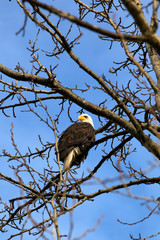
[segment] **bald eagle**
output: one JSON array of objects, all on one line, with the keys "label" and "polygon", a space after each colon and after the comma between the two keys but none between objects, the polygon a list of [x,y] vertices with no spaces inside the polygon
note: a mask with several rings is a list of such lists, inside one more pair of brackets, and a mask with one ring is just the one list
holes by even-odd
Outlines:
[{"label": "bald eagle", "polygon": [[62,134],[58,142],[58,149],[60,160],[64,163],[63,172],[70,170],[71,167],[75,165],[80,165],[80,163],[86,159],[89,150],[92,144],[94,143],[95,139],[95,131],[92,119],[89,115],[85,114],[83,114],[78,117],[79,122],[73,124],[66,129]]}]

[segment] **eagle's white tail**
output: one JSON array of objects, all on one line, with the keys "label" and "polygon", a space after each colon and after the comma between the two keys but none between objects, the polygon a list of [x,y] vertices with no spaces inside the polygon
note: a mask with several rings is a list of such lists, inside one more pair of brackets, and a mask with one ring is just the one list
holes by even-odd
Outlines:
[{"label": "eagle's white tail", "polygon": [[70,169],[71,166],[73,161],[74,161],[75,157],[81,153],[79,147],[75,147],[69,154],[66,158],[64,162],[63,171],[64,172]]}]

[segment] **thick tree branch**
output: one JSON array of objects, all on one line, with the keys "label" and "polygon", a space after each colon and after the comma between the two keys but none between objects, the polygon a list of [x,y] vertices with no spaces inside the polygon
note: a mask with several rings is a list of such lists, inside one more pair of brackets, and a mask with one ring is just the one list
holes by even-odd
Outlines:
[{"label": "thick tree branch", "polygon": [[[122,37],[126,40],[137,42],[135,41],[141,41],[150,43],[156,50],[158,53],[159,55],[160,53],[160,40],[156,34],[152,32],[152,30],[149,26],[146,20],[141,12],[136,7],[135,2],[134,4],[133,1],[128,0],[124,0],[123,2],[131,13],[131,14],[134,12],[133,16],[135,17],[135,20],[137,24],[140,28],[143,34],[142,36],[131,36],[122,34],[121,37],[117,34],[105,30],[92,25],[86,22],[84,22],[78,18],[70,14],[63,11],[57,9],[50,5],[45,4],[41,2],[33,0],[25,0],[28,2],[32,4],[35,4],[35,6],[38,6],[61,17],[68,19],[68,20],[77,24],[80,26],[84,27],[98,33],[102,34],[102,35],[111,37],[114,39],[119,39]],[[139,26],[139,21],[142,21]],[[129,3],[131,3],[132,1],[132,4]],[[146,26],[145,24],[146,22]]]},{"label": "thick tree branch", "polygon": [[[121,39],[119,35],[119,34],[114,33],[98,27],[91,24],[85,21],[83,21],[78,18],[77,17],[70,14],[61,10],[59,10],[50,5],[48,5],[44,3],[33,0],[25,0],[32,4],[35,4],[35,6],[38,6],[51,12],[52,12],[57,15],[64,18],[68,19],[68,20],[77,24],[92,31],[96,32],[105,36],[112,37],[110,38],[117,39]],[[132,41],[139,42],[143,41],[143,42],[148,40],[148,38],[144,36],[138,36],[128,35],[122,34],[122,37],[127,40]]]}]

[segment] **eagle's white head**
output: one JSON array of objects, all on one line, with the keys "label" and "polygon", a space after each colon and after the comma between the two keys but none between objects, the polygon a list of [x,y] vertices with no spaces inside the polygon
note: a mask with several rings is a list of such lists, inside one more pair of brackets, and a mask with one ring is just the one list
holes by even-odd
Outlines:
[{"label": "eagle's white head", "polygon": [[79,120],[82,122],[86,122],[90,123],[93,127],[94,129],[94,126],[92,118],[87,114],[83,114],[79,116],[78,119]]}]

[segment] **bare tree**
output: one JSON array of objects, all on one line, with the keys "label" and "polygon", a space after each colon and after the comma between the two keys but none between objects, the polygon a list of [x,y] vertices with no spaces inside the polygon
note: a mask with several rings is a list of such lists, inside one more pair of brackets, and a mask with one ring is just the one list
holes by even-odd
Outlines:
[{"label": "bare tree", "polygon": [[[32,24],[35,32],[35,40],[31,40],[27,48],[30,54],[31,70],[23,70],[27,68],[18,63],[14,70],[0,64],[1,80],[1,91],[0,108],[3,115],[15,118],[18,111],[32,119],[31,113],[39,119],[42,125],[46,125],[47,129],[52,132],[55,141],[50,143],[39,135],[39,141],[35,150],[30,145],[25,153],[17,146],[13,123],[11,129],[11,142],[15,152],[5,149],[0,153],[1,159],[5,159],[8,164],[9,172],[7,176],[1,168],[0,175],[1,179],[20,190],[17,197],[11,197],[7,203],[3,199],[3,194],[1,194],[1,228],[2,234],[13,229],[14,233],[7,239],[15,239],[18,235],[22,237],[27,234],[32,234],[47,240],[46,234],[50,233],[50,226],[54,225],[55,233],[55,240],[64,237],[58,223],[62,216],[71,213],[70,230],[68,234],[68,239],[72,238],[73,225],[72,220],[72,214],[74,210],[85,203],[107,193],[116,192],[117,196],[124,195],[136,200],[142,200],[149,212],[147,216],[143,216],[140,220],[131,223],[119,220],[120,224],[131,225],[141,223],[155,214],[159,214],[157,195],[148,197],[132,193],[132,186],[152,186],[160,182],[159,174],[153,176],[153,172],[159,169],[160,151],[159,141],[160,137],[160,62],[159,58],[160,50],[160,39],[158,35],[159,10],[160,2],[156,0],[151,1],[129,0],[95,0],[89,1],[73,0],[73,14],[54,7],[55,2],[28,0],[23,1],[17,0],[18,5],[24,13],[24,24],[17,33],[17,37],[21,34],[25,35],[28,24]],[[97,118],[96,141],[91,151],[98,152],[98,158],[89,172],[80,172],[81,169],[73,169],[67,177],[62,176],[61,165],[58,154],[54,154],[57,148],[58,130],[64,116],[69,118],[72,123],[75,118],[75,114],[81,113],[87,111]],[[104,54],[111,60],[108,69],[105,63],[98,58],[97,50],[93,49],[94,56],[93,63],[89,63],[84,48],[85,41],[91,32],[99,45],[103,47]],[[148,152],[151,160],[148,165],[144,165],[147,159],[142,159],[138,167],[129,159],[135,151],[140,154],[145,148]],[[111,164],[114,172],[111,178],[100,178],[99,173],[103,168],[106,162]],[[155,237],[159,238],[160,232],[151,232],[150,235],[136,237],[131,233],[130,239],[145,239]],[[64,58],[70,59],[69,80],[63,73]],[[50,51],[46,50],[47,43],[40,45],[39,41],[42,33],[52,43]],[[101,217],[95,226],[82,234],[78,239],[82,239],[91,231],[95,231],[101,220]],[[95,63],[103,66],[103,72],[99,75],[93,67]],[[86,184],[90,190],[91,183],[95,185],[94,191],[84,190]],[[35,160],[43,166],[39,171],[34,164]],[[76,75],[80,77],[80,81],[75,78]],[[92,155],[88,155],[88,163]],[[84,57],[79,57],[80,51]],[[134,145],[136,139],[136,150]],[[61,74],[56,70],[60,69]]]}]

